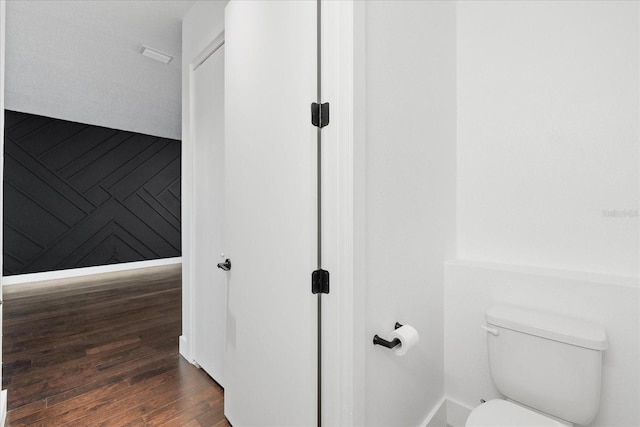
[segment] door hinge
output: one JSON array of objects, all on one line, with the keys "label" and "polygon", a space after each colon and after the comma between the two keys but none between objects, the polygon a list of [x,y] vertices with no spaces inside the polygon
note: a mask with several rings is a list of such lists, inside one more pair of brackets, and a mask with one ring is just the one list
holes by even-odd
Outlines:
[{"label": "door hinge", "polygon": [[329,103],[319,104],[315,102],[311,104],[311,121],[314,126],[321,128],[326,127],[329,123]]},{"label": "door hinge", "polygon": [[323,269],[319,269],[312,272],[312,293],[316,294],[320,293],[327,294],[329,293],[329,272]]}]

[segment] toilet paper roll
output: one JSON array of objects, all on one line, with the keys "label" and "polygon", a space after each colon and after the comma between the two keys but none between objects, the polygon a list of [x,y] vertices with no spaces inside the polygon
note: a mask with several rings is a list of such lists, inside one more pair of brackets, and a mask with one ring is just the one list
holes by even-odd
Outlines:
[{"label": "toilet paper roll", "polygon": [[403,356],[413,347],[419,342],[419,337],[418,333],[415,328],[409,325],[404,325],[399,328],[394,330],[391,334],[391,341],[395,338],[399,338],[401,344],[393,349],[398,356]]}]

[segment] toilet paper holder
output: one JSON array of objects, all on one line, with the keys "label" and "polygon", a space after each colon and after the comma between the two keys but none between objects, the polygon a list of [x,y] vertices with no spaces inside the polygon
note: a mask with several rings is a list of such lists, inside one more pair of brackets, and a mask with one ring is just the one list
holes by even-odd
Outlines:
[{"label": "toilet paper holder", "polygon": [[[376,334],[373,338],[373,344],[376,345],[380,345],[390,349],[395,347],[401,343],[399,338],[396,338],[391,341],[388,341],[380,337]],[[403,325],[397,322],[396,323],[394,329],[398,329],[403,326]]]}]

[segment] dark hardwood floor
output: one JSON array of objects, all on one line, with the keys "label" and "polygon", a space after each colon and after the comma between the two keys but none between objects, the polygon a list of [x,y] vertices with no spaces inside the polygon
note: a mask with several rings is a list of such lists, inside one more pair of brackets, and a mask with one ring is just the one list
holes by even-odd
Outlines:
[{"label": "dark hardwood floor", "polygon": [[117,273],[101,276],[100,280],[73,279],[45,286],[37,284],[5,287],[3,311],[3,387],[8,390],[8,427],[24,426],[186,426],[190,427],[229,426],[223,414],[223,390],[203,372],[181,358],[178,353],[178,338],[181,332],[181,295],[179,266],[169,266],[128,273]]}]

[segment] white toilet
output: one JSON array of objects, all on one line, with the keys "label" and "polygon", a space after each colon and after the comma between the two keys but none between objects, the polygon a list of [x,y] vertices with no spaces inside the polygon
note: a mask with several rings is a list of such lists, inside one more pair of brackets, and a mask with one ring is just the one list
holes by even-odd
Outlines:
[{"label": "white toilet", "polygon": [[480,405],[472,411],[466,422],[466,427],[565,427],[575,424],[588,425],[597,413],[600,400],[602,353],[608,346],[607,337],[603,327],[590,323],[527,309],[508,306],[493,306],[486,311],[487,326],[482,327],[487,331],[490,372],[496,388],[508,399],[494,399]]}]

